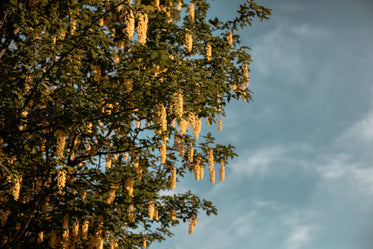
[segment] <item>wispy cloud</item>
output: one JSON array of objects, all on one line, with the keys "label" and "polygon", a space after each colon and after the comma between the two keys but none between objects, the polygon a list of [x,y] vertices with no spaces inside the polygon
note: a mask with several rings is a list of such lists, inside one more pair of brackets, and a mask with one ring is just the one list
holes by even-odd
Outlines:
[{"label": "wispy cloud", "polygon": [[287,152],[285,147],[281,146],[272,146],[274,147],[261,148],[249,154],[244,156],[240,159],[238,163],[232,166],[233,171],[238,175],[251,175],[255,173],[263,173],[267,171],[269,166],[282,158],[285,153]]},{"label": "wispy cloud", "polygon": [[289,249],[298,249],[302,248],[309,243],[310,243],[311,239],[311,231],[312,231],[311,227],[302,225],[298,226],[296,226],[291,232],[286,240],[286,248]]},{"label": "wispy cloud", "polygon": [[[254,39],[255,40],[253,48],[253,57],[255,61],[253,65],[256,74],[260,74],[276,78],[283,83],[292,84],[299,84],[306,81],[304,80],[310,76],[311,76],[309,66],[311,62],[310,60],[309,50],[305,49],[309,40],[318,41],[328,39],[329,37],[327,30],[321,27],[311,26],[308,24],[291,24],[284,22],[280,24],[275,29],[261,36]],[[309,58],[306,60],[303,58]]]}]

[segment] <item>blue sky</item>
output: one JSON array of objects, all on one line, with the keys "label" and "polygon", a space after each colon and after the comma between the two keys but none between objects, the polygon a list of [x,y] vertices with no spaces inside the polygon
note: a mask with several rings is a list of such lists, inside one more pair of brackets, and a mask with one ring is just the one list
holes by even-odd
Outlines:
[{"label": "blue sky", "polygon": [[[174,228],[175,236],[161,244],[155,244],[149,248],[178,249],[200,248],[205,249],[246,248],[257,249],[371,249],[373,245],[373,86],[373,2],[369,0],[284,0],[278,1],[256,0],[260,4],[272,9],[272,18],[262,23],[257,22],[241,33],[243,44],[251,46],[253,62],[250,66],[250,88],[253,92],[254,101],[250,104],[233,102],[227,107],[228,116],[223,120],[223,128],[217,141],[235,145],[240,156],[229,164],[225,182],[211,185],[206,178],[202,183],[187,178],[185,182],[178,184],[178,191],[189,189],[214,202],[218,209],[218,216],[200,216],[193,235],[189,235],[187,223]],[[211,14],[226,18],[227,13],[234,15],[234,11],[243,0],[216,0],[212,5]]]}]

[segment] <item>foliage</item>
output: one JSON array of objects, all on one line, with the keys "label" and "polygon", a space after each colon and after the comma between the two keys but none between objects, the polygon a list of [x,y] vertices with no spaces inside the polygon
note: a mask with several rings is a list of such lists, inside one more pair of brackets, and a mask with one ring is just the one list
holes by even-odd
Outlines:
[{"label": "foliage", "polygon": [[239,36],[234,32],[252,22],[253,17],[268,18],[270,10],[251,1],[243,4],[234,20],[223,22],[216,18],[208,20],[206,16],[210,4],[205,0],[156,0],[152,1],[90,0],[7,0],[0,3],[0,31],[1,39],[0,62],[1,85],[0,90],[0,226],[1,248],[139,248],[172,235],[171,226],[189,220],[191,233],[199,211],[216,214],[215,206],[190,192],[171,195],[164,192],[175,188],[176,182],[188,172],[194,173],[199,181],[205,167],[209,167],[210,180],[214,182],[215,172],[214,163],[221,163],[221,179],[224,180],[224,166],[234,155],[233,146],[216,144],[211,134],[198,139],[202,119],[218,124],[220,130],[225,106],[232,98],[250,100],[248,85],[248,66],[251,60],[246,47],[239,47]]}]

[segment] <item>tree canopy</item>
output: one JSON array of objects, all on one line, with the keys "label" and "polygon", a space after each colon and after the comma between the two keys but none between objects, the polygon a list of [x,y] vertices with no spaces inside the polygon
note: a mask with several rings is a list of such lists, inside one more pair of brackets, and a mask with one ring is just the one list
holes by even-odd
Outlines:
[{"label": "tree canopy", "polygon": [[199,212],[216,214],[216,208],[208,200],[202,200],[190,191],[180,194],[168,194],[187,173],[195,174],[196,181],[202,179],[205,171],[209,173],[210,182],[215,183],[215,166],[219,165],[220,180],[224,181],[224,167],[235,154],[232,145],[217,144],[211,133],[200,137],[201,121],[216,125],[219,132],[222,127],[221,119],[225,114],[225,106],[232,99],[251,100],[249,86],[249,65],[251,61],[247,46],[241,46],[237,31],[252,23],[253,18],[267,19],[271,10],[249,0],[242,4],[235,19],[227,21],[206,17],[210,4],[207,0],[60,0],[5,0],[0,3],[0,190],[0,248],[141,248],[172,235],[172,226],[182,222],[189,222],[189,233],[193,232]]}]

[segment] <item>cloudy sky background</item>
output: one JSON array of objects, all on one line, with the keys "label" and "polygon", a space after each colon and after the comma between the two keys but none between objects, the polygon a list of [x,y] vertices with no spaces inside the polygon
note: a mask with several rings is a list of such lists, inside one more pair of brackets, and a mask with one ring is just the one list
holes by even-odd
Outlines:
[{"label": "cloudy sky background", "polygon": [[[222,183],[218,181],[213,185],[206,179],[202,182],[195,182],[191,176],[178,186],[179,191],[189,189],[214,202],[218,209],[218,216],[200,216],[193,235],[189,235],[187,223],[174,228],[175,236],[160,244],[154,244],[149,248],[176,249],[200,248],[205,249],[248,248],[255,249],[371,249],[373,245],[373,47],[373,2],[369,0],[283,0],[279,1],[257,0],[256,2],[272,9],[272,18],[262,23],[257,22],[241,33],[243,44],[251,46],[253,62],[250,66],[250,85],[254,100],[251,104],[232,102],[227,109],[228,116],[223,121],[223,129],[220,133],[218,141],[222,143],[230,143],[236,146],[239,157],[231,162],[227,168],[226,180]],[[211,15],[229,18],[244,0],[216,0],[212,5]]]}]

